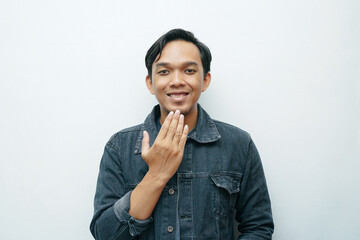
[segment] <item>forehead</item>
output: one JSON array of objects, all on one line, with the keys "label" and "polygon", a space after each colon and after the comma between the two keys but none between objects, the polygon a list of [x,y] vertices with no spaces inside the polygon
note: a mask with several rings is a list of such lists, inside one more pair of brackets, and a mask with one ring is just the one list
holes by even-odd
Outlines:
[{"label": "forehead", "polygon": [[201,57],[200,52],[197,46],[193,43],[182,40],[177,40],[169,42],[165,45],[161,53],[160,58],[156,60],[153,64],[163,62],[170,64],[180,64],[186,62],[195,62],[200,66],[202,66]]}]

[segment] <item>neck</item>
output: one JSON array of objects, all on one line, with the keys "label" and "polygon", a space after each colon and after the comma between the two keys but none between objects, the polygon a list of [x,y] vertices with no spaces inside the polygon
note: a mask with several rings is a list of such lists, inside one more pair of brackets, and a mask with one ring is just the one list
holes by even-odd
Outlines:
[{"label": "neck", "polygon": [[184,115],[184,121],[187,126],[188,124],[189,130],[188,132],[191,132],[196,126],[198,115],[198,110],[196,106],[196,110],[192,111],[188,114],[186,115]]}]

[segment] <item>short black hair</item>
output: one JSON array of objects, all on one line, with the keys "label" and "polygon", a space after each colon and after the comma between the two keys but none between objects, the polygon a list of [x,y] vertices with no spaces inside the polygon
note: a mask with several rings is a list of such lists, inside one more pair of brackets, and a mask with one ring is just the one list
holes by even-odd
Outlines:
[{"label": "short black hair", "polygon": [[165,34],[160,37],[150,48],[147,52],[145,59],[145,63],[150,79],[152,78],[152,65],[157,59],[157,55],[159,60],[162,51],[166,44],[172,41],[179,40],[190,42],[197,46],[200,52],[200,55],[203,67],[204,77],[210,70],[210,65],[212,58],[210,50],[208,47],[197,39],[192,32],[181,29],[173,29],[169,31]]}]

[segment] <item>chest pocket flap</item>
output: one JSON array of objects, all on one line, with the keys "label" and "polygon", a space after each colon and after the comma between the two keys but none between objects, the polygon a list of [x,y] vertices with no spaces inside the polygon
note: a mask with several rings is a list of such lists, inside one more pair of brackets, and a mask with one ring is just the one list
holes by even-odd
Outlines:
[{"label": "chest pocket flap", "polygon": [[240,191],[240,181],[241,177],[240,176],[236,177],[232,176],[211,176],[211,178],[214,183],[217,187],[225,189],[229,194],[231,194],[236,193]]}]

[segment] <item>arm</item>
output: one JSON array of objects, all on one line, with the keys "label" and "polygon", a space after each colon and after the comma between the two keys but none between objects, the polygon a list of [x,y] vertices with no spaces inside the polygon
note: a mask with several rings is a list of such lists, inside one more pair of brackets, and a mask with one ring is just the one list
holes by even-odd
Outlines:
[{"label": "arm", "polygon": [[237,205],[236,219],[238,222],[238,228],[241,233],[239,239],[254,240],[271,240],[274,227],[272,216],[271,205],[263,169],[260,157],[253,141],[250,139],[249,147],[248,148],[247,161],[241,186],[241,191],[238,199],[237,200]]},{"label": "arm", "polygon": [[91,232],[95,239],[101,240],[126,239],[133,239],[136,234],[145,230],[151,221],[151,219],[140,221],[132,218],[128,213],[130,202],[130,192],[125,192],[125,183],[123,179],[123,173],[120,159],[118,153],[119,149],[113,144],[112,139],[106,144],[100,165],[100,166],[94,202],[94,206],[95,212],[90,226]]},{"label": "arm", "polygon": [[157,202],[164,187],[168,181],[176,171],[181,162],[188,130],[187,126],[183,127],[184,120],[178,111],[175,115],[172,112],[166,119],[152,147],[149,146],[149,136],[146,131],[144,133],[142,149],[142,157],[149,167],[149,171],[135,189],[129,192],[124,192],[125,186],[122,173],[121,160],[117,158],[119,149],[109,141],[106,146],[103,157],[101,162],[94,204],[95,212],[90,228],[93,235],[96,239],[102,240],[117,239],[133,239],[147,228],[152,220],[150,216]]},{"label": "arm", "polygon": [[149,135],[145,130],[142,145],[142,157],[149,167],[149,170],[141,182],[136,187],[131,194],[130,203],[130,209],[129,214],[137,219],[147,219],[153,211],[157,203],[163,189],[170,178],[174,175],[180,164],[182,159],[188,131],[188,126],[184,126],[184,116],[178,111],[174,114],[171,112],[165,120],[161,129],[152,147],[149,146]]}]

